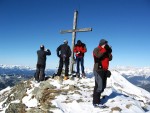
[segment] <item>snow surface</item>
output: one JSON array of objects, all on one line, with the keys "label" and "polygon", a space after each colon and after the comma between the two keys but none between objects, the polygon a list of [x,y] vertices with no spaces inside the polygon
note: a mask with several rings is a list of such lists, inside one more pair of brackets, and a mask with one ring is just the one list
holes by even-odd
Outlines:
[{"label": "snow surface", "polygon": [[8,85],[8,87],[0,91],[0,95],[7,91],[9,91],[11,89]]},{"label": "snow surface", "polygon": [[[110,79],[108,79],[108,85],[103,94],[104,95],[106,95],[106,99],[103,99],[102,102],[104,104],[108,106],[109,106],[109,108],[103,109],[98,108],[94,108],[92,104],[92,98],[94,82],[94,78],[88,79],[81,79],[79,84],[77,81],[73,81],[73,82],[69,80],[67,82],[71,84],[73,84],[73,83],[78,86],[80,86],[84,84],[86,86],[90,86],[87,88],[81,88],[81,89],[80,93],[83,95],[72,94],[65,96],[67,95],[59,95],[56,100],[53,100],[53,104],[59,108],[55,110],[51,110],[55,113],[107,113],[111,112],[111,109],[118,107],[122,110],[120,111],[113,111],[113,113],[120,113],[118,112],[125,113],[143,113],[147,112],[143,110],[142,107],[142,106],[144,104],[137,100],[141,100],[145,103],[150,101],[150,93],[138,87],[137,87],[130,83],[123,77],[118,73],[114,71],[113,71]],[[69,98],[73,100],[73,102],[69,103],[64,103],[65,100]],[[85,101],[83,102],[77,102],[78,98],[79,100],[81,98]],[[127,108],[127,106],[130,106],[130,109]],[[66,84],[66,80],[65,82],[62,84]],[[149,108],[148,112],[150,110]]]},{"label": "snow surface", "polygon": [[[106,97],[102,100],[102,104],[103,104],[109,107],[104,109],[100,108],[94,108],[92,104],[92,97],[94,86],[94,77],[85,78],[81,79],[69,80],[63,81],[61,85],[57,80],[51,79],[49,79],[49,83],[57,87],[57,89],[69,89],[69,86],[72,85],[76,86],[80,88],[81,89],[77,91],[80,93],[75,93],[71,91],[68,92],[67,95],[61,94],[60,95],[56,97],[56,99],[52,101],[52,104],[56,106],[57,108],[53,109],[49,109],[55,113],[150,113],[150,93],[147,91],[132,84],[125,79],[118,71],[114,70],[112,70],[112,74],[110,78],[109,77],[107,83],[107,87],[105,90],[101,95]],[[32,96],[32,92],[36,86],[37,87],[38,87],[40,83],[37,83],[33,81],[31,82],[32,87],[31,89],[27,91],[27,96],[25,96],[22,100],[23,103],[29,108],[33,107],[37,107],[39,104],[35,97],[34,99]],[[1,104],[0,102],[0,110],[4,110],[0,113],[4,113],[6,106],[4,109],[2,106],[3,101]],[[1,91],[0,92],[1,95],[5,90],[9,90],[9,88]],[[91,72],[92,71],[88,72],[91,73]],[[81,101],[78,100],[83,100]]]}]

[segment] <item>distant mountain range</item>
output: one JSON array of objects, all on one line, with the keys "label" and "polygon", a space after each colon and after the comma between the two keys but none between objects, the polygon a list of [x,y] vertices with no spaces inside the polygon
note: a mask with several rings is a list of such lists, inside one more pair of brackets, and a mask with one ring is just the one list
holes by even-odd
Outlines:
[{"label": "distant mountain range", "polygon": [[[22,66],[10,65],[0,65],[0,90],[6,88],[8,86],[13,86],[20,82],[21,81],[27,80],[33,77],[35,73],[36,69],[35,71],[35,68],[31,68],[26,66]],[[56,71],[54,70],[47,69],[46,72],[46,76],[50,75],[54,75],[52,74]]]},{"label": "distant mountain range", "polygon": [[[29,76],[33,76],[36,70],[35,68],[31,68],[27,66],[12,65],[0,65],[0,75],[22,75]],[[45,72],[46,70],[46,75],[54,73],[56,71],[53,69],[46,69]]]},{"label": "distant mountain range", "polygon": [[[27,66],[12,65],[0,65],[0,75],[18,75],[33,76],[34,74],[36,69],[35,68],[31,68]],[[46,74],[51,74],[56,70],[53,69],[46,69]]]}]

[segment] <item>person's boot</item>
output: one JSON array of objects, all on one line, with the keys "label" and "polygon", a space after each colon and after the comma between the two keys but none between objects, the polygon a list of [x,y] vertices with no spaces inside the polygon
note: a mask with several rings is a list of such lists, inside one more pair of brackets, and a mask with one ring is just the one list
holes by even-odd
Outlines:
[{"label": "person's boot", "polygon": [[64,76],[64,80],[68,80],[70,78],[68,76]]},{"label": "person's boot", "polygon": [[86,77],[85,73],[82,73],[82,78],[86,78]]},{"label": "person's boot", "polygon": [[76,77],[79,78],[80,78],[80,73],[76,73]]}]

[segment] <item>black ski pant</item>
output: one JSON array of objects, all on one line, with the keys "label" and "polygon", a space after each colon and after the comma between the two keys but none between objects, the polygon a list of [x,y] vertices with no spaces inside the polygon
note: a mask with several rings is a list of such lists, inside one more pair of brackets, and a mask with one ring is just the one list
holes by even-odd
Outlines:
[{"label": "black ski pant", "polygon": [[45,65],[37,64],[36,69],[35,80],[39,82],[40,81],[46,80],[45,79]]},{"label": "black ski pant", "polygon": [[107,81],[106,72],[102,70],[98,71],[94,71],[95,81],[95,85],[93,93],[93,104],[100,104],[100,98],[101,94],[104,90],[106,87],[107,82],[105,81]]},{"label": "black ski pant", "polygon": [[65,76],[68,76],[69,68],[69,58],[68,57],[64,59],[62,58],[64,57],[60,57],[59,66],[57,74],[59,77],[61,75],[63,66],[65,63]]}]

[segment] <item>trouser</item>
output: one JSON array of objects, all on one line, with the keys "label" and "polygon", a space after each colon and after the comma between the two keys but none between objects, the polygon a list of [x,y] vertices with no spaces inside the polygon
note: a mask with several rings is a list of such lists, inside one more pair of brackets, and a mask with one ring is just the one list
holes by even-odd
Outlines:
[{"label": "trouser", "polygon": [[80,65],[81,63],[81,68],[83,74],[84,72],[84,59],[85,58],[81,57],[82,58],[76,57],[77,67],[77,73],[80,73]]},{"label": "trouser", "polygon": [[106,72],[101,70],[99,71],[94,71],[95,81],[95,85],[93,93],[93,104],[100,104],[100,98],[101,94],[104,90],[106,87],[106,82],[107,84],[106,80],[107,82]]},{"label": "trouser", "polygon": [[37,64],[36,69],[35,80],[39,81],[43,81],[45,78],[45,65]]},{"label": "trouser", "polygon": [[64,61],[62,57],[60,57],[59,66],[58,70],[57,75],[60,76],[62,71],[63,66],[65,63],[65,76],[68,76],[69,68],[69,58],[67,56],[67,59],[66,57]]}]

